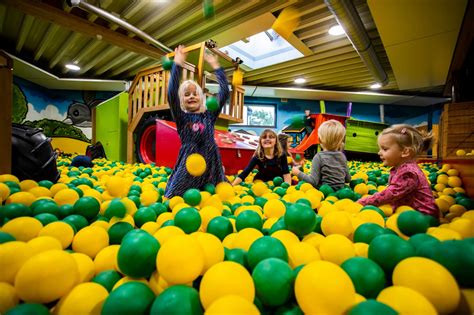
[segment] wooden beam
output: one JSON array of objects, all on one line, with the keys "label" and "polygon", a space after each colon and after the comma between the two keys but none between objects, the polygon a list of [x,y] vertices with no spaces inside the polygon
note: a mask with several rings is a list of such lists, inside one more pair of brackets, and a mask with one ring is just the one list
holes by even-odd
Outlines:
[{"label": "wooden beam", "polygon": [[112,68],[118,64],[129,58],[134,55],[136,55],[132,52],[127,52],[120,55],[120,56],[107,63],[100,68],[96,70],[94,74],[96,75],[100,75],[102,74],[111,68]]},{"label": "wooden beam", "polygon": [[34,60],[37,61],[39,60],[46,48],[51,41],[58,30],[59,26],[55,24],[50,24],[46,33],[41,41],[41,42],[38,48],[35,53]]},{"label": "wooden beam", "polygon": [[23,46],[30,31],[34,21],[33,17],[29,15],[25,15],[21,25],[17,42],[16,47],[16,52],[20,52]]},{"label": "wooden beam", "polygon": [[11,174],[11,152],[12,142],[11,140],[12,136],[12,115],[13,93],[13,63],[10,57],[1,51],[0,52],[0,98],[3,102],[0,102],[0,111],[3,115],[0,115],[0,148],[2,148],[2,152],[0,155],[0,174]]},{"label": "wooden beam", "polygon": [[25,13],[64,27],[73,31],[79,32],[89,37],[94,38],[98,35],[102,36],[102,40],[111,44],[122,48],[128,51],[158,59],[165,54],[164,52],[145,43],[137,40],[132,39],[126,36],[99,25],[83,19],[72,14],[68,14],[61,10],[38,1],[20,0],[2,0],[8,5]]}]

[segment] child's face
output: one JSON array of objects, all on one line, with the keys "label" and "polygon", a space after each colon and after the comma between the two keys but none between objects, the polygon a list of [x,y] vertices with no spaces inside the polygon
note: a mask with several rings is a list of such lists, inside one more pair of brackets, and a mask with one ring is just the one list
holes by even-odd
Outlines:
[{"label": "child's face", "polygon": [[401,148],[395,140],[393,136],[389,135],[381,135],[378,139],[379,152],[378,153],[382,161],[384,166],[394,167],[402,164],[407,156],[406,150]]},{"label": "child's face", "polygon": [[260,139],[260,143],[263,148],[272,148],[275,146],[277,138],[276,137],[276,136],[271,133],[267,133],[263,135],[262,135]]},{"label": "child's face", "polygon": [[184,105],[185,109],[189,112],[199,112],[201,108],[201,101],[199,93],[198,93],[195,85],[191,84],[189,84],[186,88],[185,92],[184,93]]}]

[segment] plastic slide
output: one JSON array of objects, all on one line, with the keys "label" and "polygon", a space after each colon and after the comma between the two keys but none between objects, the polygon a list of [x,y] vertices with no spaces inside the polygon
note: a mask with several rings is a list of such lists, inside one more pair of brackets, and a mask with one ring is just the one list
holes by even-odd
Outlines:
[{"label": "plastic slide", "polygon": [[298,146],[297,146],[293,149],[300,151],[305,151],[311,146],[315,144],[319,144],[318,133],[316,129],[314,129],[309,136],[307,134],[305,137]]}]

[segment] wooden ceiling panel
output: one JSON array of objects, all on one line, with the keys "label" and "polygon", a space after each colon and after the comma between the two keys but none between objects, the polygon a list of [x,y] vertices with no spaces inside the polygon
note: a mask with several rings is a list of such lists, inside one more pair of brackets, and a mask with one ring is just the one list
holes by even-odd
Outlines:
[{"label": "wooden ceiling panel", "polygon": [[[283,0],[239,1],[215,0],[215,17],[208,19],[203,18],[202,0],[174,1],[165,2],[144,0],[131,1],[125,0],[85,0],[121,18],[172,49],[179,44],[189,45],[209,39],[220,38],[218,42],[227,45],[226,38],[234,42],[269,28],[275,19],[284,8],[293,6],[298,12],[301,21],[290,37],[290,42],[306,56],[297,59],[245,72],[244,84],[264,86],[294,86],[294,79],[301,76],[307,79],[305,88],[330,88],[341,91],[365,90],[374,80],[350,42],[345,35],[332,36],[327,33],[330,27],[338,23],[322,0]],[[41,0],[0,0],[0,41],[3,49],[12,54],[17,54],[36,65],[61,77],[81,77],[105,79],[130,79],[142,68],[157,64],[164,52],[141,39],[136,35],[95,15],[77,8],[63,7],[63,1]],[[380,38],[380,21],[373,18],[372,5],[377,4],[383,16],[390,15],[391,2],[385,6],[374,0],[352,0],[361,19],[384,69],[388,73],[389,82],[381,91],[401,92],[394,73],[399,77],[398,69],[392,70],[392,54],[401,55],[396,50],[387,48],[387,43]],[[429,72],[435,70],[427,68],[421,73],[408,73],[407,77],[414,78],[418,75],[425,78],[428,85],[406,90],[410,93],[441,93],[442,82],[429,80]],[[397,21],[390,21],[394,43],[410,39],[408,34],[401,35],[397,32],[404,29],[405,18],[401,18]],[[450,60],[448,54],[440,54],[432,57],[432,63],[449,64]],[[66,72],[63,64],[76,62],[82,69],[77,72]],[[406,12],[406,19],[416,21],[422,12]],[[421,28],[427,28],[431,22],[423,24]],[[414,2],[409,0],[399,0],[404,3]],[[421,47],[411,47],[419,52]],[[443,10],[434,11],[438,16]],[[450,15],[446,20],[457,18]],[[267,15],[272,18],[262,20]],[[404,65],[410,65],[409,59]]]}]

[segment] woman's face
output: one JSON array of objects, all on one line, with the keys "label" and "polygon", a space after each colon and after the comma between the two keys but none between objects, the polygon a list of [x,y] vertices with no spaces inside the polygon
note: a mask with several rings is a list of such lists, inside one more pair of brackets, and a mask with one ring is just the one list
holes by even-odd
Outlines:
[{"label": "woman's face", "polygon": [[264,133],[260,138],[260,143],[263,148],[274,148],[277,140],[277,138],[274,134],[270,133]]}]

